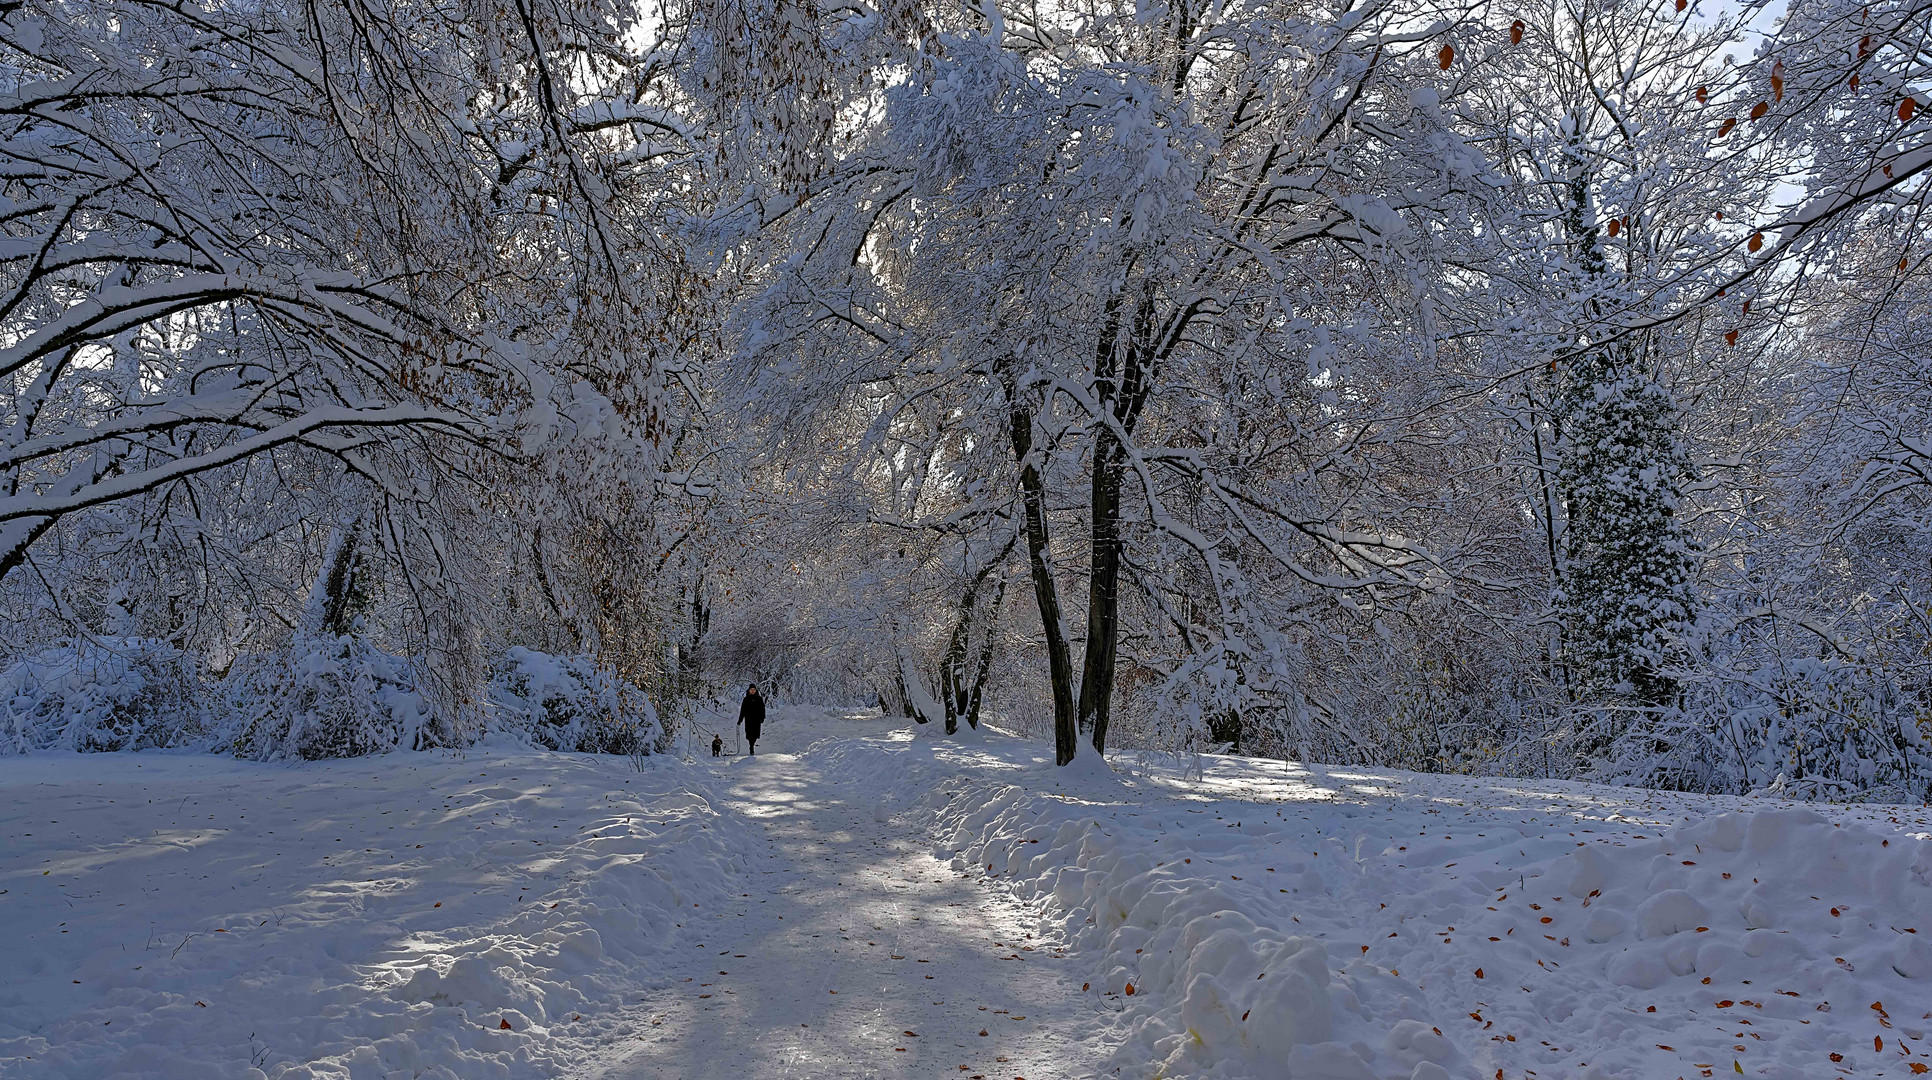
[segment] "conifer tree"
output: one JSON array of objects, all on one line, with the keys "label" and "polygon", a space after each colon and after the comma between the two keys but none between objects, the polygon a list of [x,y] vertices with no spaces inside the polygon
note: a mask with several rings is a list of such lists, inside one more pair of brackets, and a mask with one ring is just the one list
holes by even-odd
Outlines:
[{"label": "conifer tree", "polygon": [[[1651,707],[1667,705],[1678,697],[1673,658],[1693,617],[1693,553],[1677,510],[1690,463],[1678,437],[1679,413],[1670,391],[1644,369],[1643,338],[1611,332],[1597,346],[1575,349],[1555,407],[1561,434],[1556,487],[1567,518],[1556,600],[1570,663],[1585,699],[1616,699]],[[1595,323],[1619,300],[1616,277],[1609,273],[1593,211],[1581,116],[1570,125],[1567,230],[1580,257],[1581,312]]]},{"label": "conifer tree", "polygon": [[1564,562],[1556,602],[1568,640],[1568,651],[1586,696],[1622,698],[1646,706],[1666,706],[1678,696],[1672,668],[1693,615],[1693,549],[1677,511],[1690,464],[1677,435],[1678,410],[1669,391],[1625,356],[1610,358],[1626,349],[1589,351],[1575,361],[1560,409],[1565,421],[1556,483],[1567,515]]}]

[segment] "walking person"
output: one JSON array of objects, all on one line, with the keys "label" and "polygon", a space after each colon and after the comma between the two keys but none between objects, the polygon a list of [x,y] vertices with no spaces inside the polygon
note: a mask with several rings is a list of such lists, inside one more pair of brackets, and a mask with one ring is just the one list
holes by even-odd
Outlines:
[{"label": "walking person", "polygon": [[765,715],[765,703],[755,684],[749,686],[741,704],[738,718],[744,729],[749,755],[755,756],[755,744],[760,735]]}]

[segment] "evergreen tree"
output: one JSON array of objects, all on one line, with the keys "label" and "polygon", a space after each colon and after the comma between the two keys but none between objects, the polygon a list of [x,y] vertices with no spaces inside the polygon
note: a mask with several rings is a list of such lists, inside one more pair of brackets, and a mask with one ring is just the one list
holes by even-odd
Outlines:
[{"label": "evergreen tree", "polygon": [[1675,702],[1678,687],[1672,669],[1693,614],[1693,549],[1677,512],[1682,481],[1689,475],[1689,461],[1677,438],[1677,409],[1669,390],[1628,362],[1622,370],[1600,349],[1577,359],[1558,411],[1564,419],[1557,485],[1567,516],[1564,563],[1556,597],[1571,660],[1587,696],[1622,698],[1641,705],[1660,706]]}]

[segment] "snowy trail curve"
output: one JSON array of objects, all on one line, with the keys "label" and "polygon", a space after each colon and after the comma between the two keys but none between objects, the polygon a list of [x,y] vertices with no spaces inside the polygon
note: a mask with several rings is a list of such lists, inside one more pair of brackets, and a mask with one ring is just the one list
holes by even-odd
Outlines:
[{"label": "snowy trail curve", "polygon": [[678,971],[667,972],[670,987],[646,998],[641,1040],[616,1052],[602,1074],[608,1080],[690,1080],[753,1077],[877,1078],[900,1077],[1062,1078],[1094,1075],[1103,1058],[1092,999],[1082,995],[1075,962],[1030,933],[1038,917],[1004,892],[949,869],[904,828],[889,823],[864,788],[830,781],[805,757],[775,753],[731,762],[720,770],[727,811],[764,832],[765,850],[749,854],[749,893],[709,917]]}]

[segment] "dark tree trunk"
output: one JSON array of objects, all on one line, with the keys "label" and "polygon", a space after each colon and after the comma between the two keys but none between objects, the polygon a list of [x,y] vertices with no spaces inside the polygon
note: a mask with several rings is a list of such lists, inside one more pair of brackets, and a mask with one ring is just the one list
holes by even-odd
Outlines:
[{"label": "dark tree trunk", "polygon": [[962,605],[960,619],[956,624],[945,655],[942,660],[942,704],[945,710],[944,729],[949,736],[957,733],[959,720],[964,710],[966,697],[969,692],[964,667],[971,622],[970,610]]},{"label": "dark tree trunk", "polygon": [[900,670],[895,673],[895,688],[900,702],[903,715],[907,718],[913,719],[916,723],[923,724],[928,722],[928,718],[916,707],[902,665]]},{"label": "dark tree trunk", "polygon": [[1072,664],[1057,589],[1049,562],[1049,537],[1044,480],[1040,468],[1041,455],[1033,453],[1033,415],[1021,397],[1012,368],[1014,361],[1008,358],[1003,372],[1009,407],[1009,431],[1020,482],[1024,511],[1026,545],[1033,584],[1047,648],[1055,718],[1055,762],[1063,766],[1074,759],[1077,743]]},{"label": "dark tree trunk", "polygon": [[1088,736],[1095,751],[1104,751],[1116,671],[1120,562],[1120,508],[1123,449],[1110,431],[1103,429],[1096,433],[1095,460],[1091,485],[1091,563],[1085,649],[1078,718],[1079,729]]},{"label": "dark tree trunk", "polygon": [[358,518],[333,532],[311,597],[309,619],[311,632],[332,636],[343,636],[354,632],[358,616],[368,609],[372,602],[366,568],[360,550],[360,527],[362,518]]},{"label": "dark tree trunk", "polygon": [[[991,630],[1005,591],[1004,564],[1017,538],[1017,533],[970,581],[959,602],[957,619],[941,664],[941,678],[946,734],[955,734],[962,717],[976,729],[979,702],[990,663],[993,641]],[[969,670],[968,657],[977,614],[979,591],[994,572],[1001,573],[987,620],[988,630],[976,667]]]},{"label": "dark tree trunk", "polygon": [[677,670],[678,688],[681,695],[695,698],[701,679],[701,647],[709,628],[712,611],[705,598],[705,579],[701,572],[691,587],[690,616],[686,637],[677,644]]},{"label": "dark tree trunk", "polygon": [[1008,581],[1003,576],[997,584],[989,615],[989,631],[983,639],[975,673],[972,691],[964,716],[971,727],[977,730],[984,687],[992,663],[996,642],[990,627],[997,622],[997,614],[1002,604]]},{"label": "dark tree trunk", "polygon": [[[1095,399],[1103,414],[1096,417],[1091,496],[1089,599],[1086,642],[1078,717],[1079,729],[1087,733],[1096,752],[1104,752],[1117,669],[1122,499],[1127,453],[1122,437],[1130,437],[1149,395],[1151,370],[1158,348],[1155,298],[1150,289],[1135,304],[1131,328],[1123,339],[1117,323],[1118,300],[1096,351]],[[1119,428],[1106,425],[1109,415]]]}]

